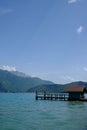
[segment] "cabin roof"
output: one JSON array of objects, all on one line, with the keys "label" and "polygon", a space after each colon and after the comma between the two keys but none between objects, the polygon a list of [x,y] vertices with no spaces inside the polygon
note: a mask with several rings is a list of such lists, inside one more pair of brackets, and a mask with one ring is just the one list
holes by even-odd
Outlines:
[{"label": "cabin roof", "polygon": [[85,88],[84,86],[69,86],[66,88],[66,92],[83,92]]}]

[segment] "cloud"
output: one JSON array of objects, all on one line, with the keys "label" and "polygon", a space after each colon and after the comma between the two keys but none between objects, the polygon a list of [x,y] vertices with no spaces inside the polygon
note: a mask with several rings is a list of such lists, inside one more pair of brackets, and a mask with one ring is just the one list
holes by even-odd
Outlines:
[{"label": "cloud", "polygon": [[64,75],[66,76],[62,76],[62,79],[66,81],[67,82],[72,82],[76,80],[72,77],[68,75]]},{"label": "cloud", "polygon": [[83,30],[84,29],[83,26],[79,26],[76,31],[77,31],[78,34],[80,34]]},{"label": "cloud", "polygon": [[47,78],[47,77],[49,74],[50,73],[42,72],[31,73],[33,72],[29,73],[31,72],[28,73],[32,75],[32,77],[38,77],[43,78]]},{"label": "cloud", "polygon": [[76,1],[78,0],[68,0],[68,3],[71,4],[78,2]]},{"label": "cloud", "polygon": [[0,68],[3,70],[12,71],[16,71],[16,68],[14,66],[10,66],[6,65],[7,66],[4,65]]},{"label": "cloud", "polygon": [[4,15],[12,12],[14,11],[11,9],[0,8],[0,15]]}]

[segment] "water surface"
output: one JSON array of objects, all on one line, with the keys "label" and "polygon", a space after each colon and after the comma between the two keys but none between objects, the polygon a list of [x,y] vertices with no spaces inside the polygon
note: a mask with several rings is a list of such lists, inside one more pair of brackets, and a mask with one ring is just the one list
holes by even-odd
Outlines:
[{"label": "water surface", "polygon": [[87,102],[83,102],[75,101],[71,102],[65,101],[59,101],[41,100],[35,100],[35,95],[33,94],[19,94],[21,93],[13,94],[9,93],[5,94],[4,93],[0,93],[0,130],[87,130]]}]

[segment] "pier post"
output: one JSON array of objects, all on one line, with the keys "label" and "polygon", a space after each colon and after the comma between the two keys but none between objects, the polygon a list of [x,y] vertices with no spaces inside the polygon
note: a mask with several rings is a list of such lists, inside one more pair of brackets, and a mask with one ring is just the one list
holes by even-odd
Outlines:
[{"label": "pier post", "polygon": [[36,89],[36,100],[38,100],[38,91]]},{"label": "pier post", "polygon": [[65,100],[65,93],[64,95],[64,102]]},{"label": "pier post", "polygon": [[51,95],[51,101],[53,98],[51,93]]},{"label": "pier post", "polygon": [[46,100],[46,91],[44,91],[44,100]]}]

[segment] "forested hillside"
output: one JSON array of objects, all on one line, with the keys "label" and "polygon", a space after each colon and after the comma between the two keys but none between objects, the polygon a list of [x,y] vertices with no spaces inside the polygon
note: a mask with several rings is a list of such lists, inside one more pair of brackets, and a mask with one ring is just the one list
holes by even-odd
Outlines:
[{"label": "forested hillside", "polygon": [[25,74],[18,72],[14,72],[16,73],[3,70],[0,70],[0,92],[25,92],[29,89],[38,85],[45,84],[52,84],[52,82],[40,79],[41,78],[26,76]]}]

